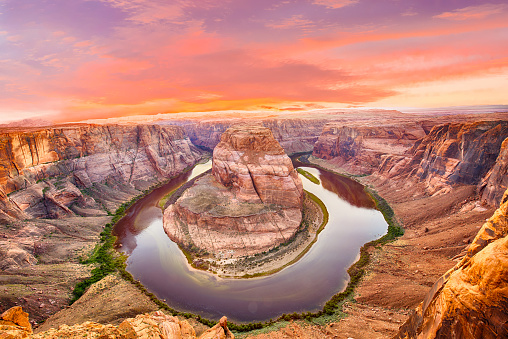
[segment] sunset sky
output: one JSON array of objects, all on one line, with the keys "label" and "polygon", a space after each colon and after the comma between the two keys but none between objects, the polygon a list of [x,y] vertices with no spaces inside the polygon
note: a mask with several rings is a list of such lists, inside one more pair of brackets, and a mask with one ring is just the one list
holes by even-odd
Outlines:
[{"label": "sunset sky", "polygon": [[283,109],[333,107],[432,107],[461,105],[508,104],[508,1],[430,0],[298,0],[290,1],[240,0],[0,0],[0,122],[35,117],[64,121],[143,114],[238,109]]}]

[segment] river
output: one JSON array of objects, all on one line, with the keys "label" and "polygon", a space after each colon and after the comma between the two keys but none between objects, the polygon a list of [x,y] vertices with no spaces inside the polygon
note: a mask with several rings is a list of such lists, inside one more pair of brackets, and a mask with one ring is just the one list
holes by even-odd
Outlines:
[{"label": "river", "polygon": [[118,236],[117,247],[128,255],[127,270],[148,289],[174,309],[193,313],[216,320],[225,315],[231,320],[239,322],[265,321],[285,313],[316,311],[321,309],[326,301],[345,288],[349,279],[347,268],[358,259],[360,246],[385,234],[388,228],[382,214],[374,208],[374,203],[357,182],[320,169],[312,168],[298,162],[294,163],[320,179],[320,184],[315,184],[300,175],[305,189],[319,197],[327,207],[329,214],[329,221],[313,246],[299,261],[275,274],[251,279],[224,279],[210,273],[191,268],[178,246],[167,237],[163,230],[162,211],[156,204],[165,195],[187,181],[211,168],[211,161],[196,165],[193,170],[179,176],[137,201],[115,227],[114,234]]}]

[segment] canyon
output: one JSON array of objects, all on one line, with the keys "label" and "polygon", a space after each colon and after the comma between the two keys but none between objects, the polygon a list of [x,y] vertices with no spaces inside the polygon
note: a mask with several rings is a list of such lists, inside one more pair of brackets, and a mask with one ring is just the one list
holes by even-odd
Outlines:
[{"label": "canyon", "polygon": [[[506,177],[508,134],[507,113],[468,115],[412,115],[389,111],[373,111],[360,115],[341,112],[293,115],[289,118],[263,117],[258,119],[261,125],[269,128],[286,153],[312,152],[307,158],[310,163],[341,173],[352,175],[356,180],[378,192],[392,207],[398,220],[404,225],[405,235],[383,246],[368,248],[370,259],[364,278],[354,292],[354,299],[346,300],[341,311],[346,317],[321,325],[295,322],[267,334],[248,334],[253,338],[332,338],[336,336],[378,338],[429,336],[444,337],[453,332],[505,336],[506,306],[501,299],[507,296],[500,286],[506,281],[506,201],[503,197],[508,185]],[[77,302],[67,308],[70,293],[77,282],[90,274],[91,267],[80,263],[80,258],[93,249],[105,224],[110,223],[114,210],[154,185],[180,173],[200,160],[208,149],[216,147],[223,132],[243,119],[213,119],[196,121],[177,119],[142,125],[78,125],[3,131],[0,162],[0,241],[2,312],[13,306],[22,306],[29,314],[36,333],[65,324],[71,325],[91,320],[118,325],[138,314],[157,311],[158,307],[128,282],[119,277],[111,278],[103,291],[96,284],[83,296],[88,302]],[[206,180],[231,182],[231,173],[226,170],[234,158],[229,148],[223,148],[222,160],[225,165]],[[471,328],[463,318],[474,308],[462,310],[451,295],[462,295],[461,305],[478,302],[483,306],[473,309],[479,322]],[[246,201],[255,197],[253,187],[243,184],[237,188]],[[492,295],[476,294],[475,285],[492,290]],[[114,312],[98,311],[103,303],[111,303]],[[492,313],[492,324],[480,315]],[[287,199],[292,207],[299,199]],[[267,194],[277,202],[277,194]]]}]

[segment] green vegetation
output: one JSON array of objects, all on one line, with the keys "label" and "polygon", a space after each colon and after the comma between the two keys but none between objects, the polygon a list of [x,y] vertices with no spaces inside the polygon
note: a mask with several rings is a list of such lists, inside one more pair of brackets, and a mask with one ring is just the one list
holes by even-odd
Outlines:
[{"label": "green vegetation", "polygon": [[296,171],[305,177],[313,183],[319,185],[320,183],[319,179],[314,176],[314,175],[307,171],[301,168],[297,168]]},{"label": "green vegetation", "polygon": [[158,204],[159,208],[164,209],[167,202],[175,192],[178,188],[174,190],[165,195],[164,197],[159,200]]}]

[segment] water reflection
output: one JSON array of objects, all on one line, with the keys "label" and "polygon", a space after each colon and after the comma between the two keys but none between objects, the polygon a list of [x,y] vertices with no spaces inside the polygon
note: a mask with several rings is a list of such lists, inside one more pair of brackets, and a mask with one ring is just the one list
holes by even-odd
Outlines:
[{"label": "water reflection", "polygon": [[330,214],[329,223],[320,234],[318,240],[306,255],[295,264],[271,276],[252,279],[222,279],[211,274],[190,268],[177,245],[166,236],[162,227],[162,212],[156,205],[160,198],[186,181],[210,168],[210,163],[196,168],[192,172],[181,176],[137,202],[117,225],[115,230],[121,250],[129,254],[127,270],[147,288],[174,308],[199,314],[206,317],[217,319],[224,315],[235,321],[261,321],[276,317],[283,313],[317,311],[334,294],[342,290],[348,282],[347,269],[358,256],[359,249],[364,243],[377,238],[386,232],[387,226],[381,213],[371,208],[373,204],[360,185],[352,181],[315,168],[303,168],[319,178],[322,184],[318,185],[301,176],[305,189],[318,196],[326,205]]}]

